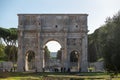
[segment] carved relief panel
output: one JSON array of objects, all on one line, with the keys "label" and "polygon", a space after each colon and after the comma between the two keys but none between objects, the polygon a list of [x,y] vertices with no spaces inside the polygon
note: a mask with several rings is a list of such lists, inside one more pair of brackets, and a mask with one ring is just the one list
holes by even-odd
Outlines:
[{"label": "carved relief panel", "polygon": [[35,47],[37,45],[37,41],[36,40],[38,39],[34,38],[24,38],[24,43],[25,47]]},{"label": "carved relief panel", "polygon": [[81,43],[81,39],[79,38],[68,38],[67,41],[67,45],[73,45],[74,46],[82,44]]}]

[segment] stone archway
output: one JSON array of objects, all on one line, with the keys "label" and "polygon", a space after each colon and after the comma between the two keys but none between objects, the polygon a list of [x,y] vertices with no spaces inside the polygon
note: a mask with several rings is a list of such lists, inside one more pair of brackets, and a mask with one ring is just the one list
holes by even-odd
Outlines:
[{"label": "stone archway", "polygon": [[25,71],[34,71],[35,69],[35,55],[34,51],[30,50],[29,49],[26,53],[25,60]]},{"label": "stone archway", "polygon": [[18,14],[19,19],[18,30],[18,58],[17,67],[17,71],[20,72],[24,71],[24,68],[22,67],[25,67],[26,63],[25,61],[26,55],[25,53],[29,50],[34,50],[35,54],[35,65],[36,71],[41,72],[43,71],[44,63],[44,47],[43,47],[47,41],[51,40],[55,40],[59,42],[61,44],[62,48],[62,66],[67,69],[68,69],[70,65],[70,61],[69,59],[70,55],[70,51],[74,49],[75,50],[79,51],[81,53],[81,57],[79,61],[80,61],[81,67],[81,71],[83,72],[87,72],[88,65],[87,56],[87,31],[88,33],[87,24],[87,14]]},{"label": "stone archway", "polygon": [[80,69],[80,56],[81,56],[79,52],[75,50],[73,50],[70,54],[70,65],[71,71],[78,71],[79,73]]},{"label": "stone archway", "polygon": [[[46,71],[50,71],[53,70],[54,71],[55,68],[59,69],[60,70],[60,67],[62,66],[62,59],[61,58],[62,58],[62,51],[61,50],[62,48],[61,48],[62,47],[61,44],[56,40],[54,39],[49,40],[45,43],[45,47],[44,47],[44,67]],[[48,56],[46,56],[46,51],[45,51],[45,48],[47,47],[47,49],[49,50],[49,58],[48,59],[46,59]],[[59,59],[58,59],[59,56]],[[58,54],[60,54],[58,55]],[[60,56],[59,55],[60,55]]]}]

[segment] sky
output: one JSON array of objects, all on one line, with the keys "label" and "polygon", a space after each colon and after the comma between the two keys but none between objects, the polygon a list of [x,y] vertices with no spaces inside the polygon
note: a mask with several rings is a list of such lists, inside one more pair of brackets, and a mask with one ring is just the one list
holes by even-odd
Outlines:
[{"label": "sky", "polygon": [[107,17],[111,17],[115,14],[120,10],[120,0],[0,0],[0,27],[8,28],[15,27],[17,28],[18,26],[18,18],[17,14],[28,14],[26,13],[33,14],[37,14],[52,13],[73,14],[88,14],[88,27],[89,33],[93,33],[95,29],[99,28],[100,26],[104,25],[105,21]]},{"label": "sky", "polygon": [[[116,14],[120,9],[120,0],[0,0],[0,27],[9,28],[13,27],[17,28],[18,26],[18,18],[17,14],[46,14],[50,13],[55,14],[53,13],[64,14],[88,14],[88,30],[89,30],[88,34],[90,34],[94,32],[95,30],[96,29],[103,25],[104,25],[105,21],[107,17],[111,17]],[[50,42],[49,47],[50,45],[52,49],[49,49],[53,52],[56,52],[57,49],[59,49],[59,45],[58,44],[53,47],[53,44],[57,44],[53,42],[52,45]]]},{"label": "sky", "polygon": [[46,44],[46,45],[48,48],[50,52],[56,52],[61,49],[61,45],[56,41],[51,41]]},{"label": "sky", "polygon": [[89,15],[88,18],[88,27],[89,33],[93,33],[95,29],[96,29],[103,25],[107,17],[111,17],[115,14],[120,10],[120,0],[0,0],[0,27],[10,28],[11,27],[18,27],[18,18],[17,14],[25,14],[29,13],[32,14],[36,14],[53,13],[63,13],[68,14],[72,13],[77,14],[84,14],[84,13]]}]

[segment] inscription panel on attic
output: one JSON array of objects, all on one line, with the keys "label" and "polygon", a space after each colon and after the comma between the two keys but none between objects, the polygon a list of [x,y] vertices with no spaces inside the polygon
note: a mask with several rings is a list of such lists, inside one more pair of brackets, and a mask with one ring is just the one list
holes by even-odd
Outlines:
[{"label": "inscription panel on attic", "polygon": [[[47,31],[51,32],[50,31],[54,32],[52,31],[64,31],[66,27],[68,30],[68,32],[73,32],[77,31],[75,32],[83,31],[87,29],[86,27],[87,21],[87,17],[83,15],[50,15],[52,16],[46,15],[24,15],[24,17],[22,16],[20,16],[19,21],[20,26],[29,26],[24,28],[27,29],[34,29],[38,27],[41,27],[41,29],[43,32]],[[67,27],[68,26],[70,27]]]},{"label": "inscription panel on attic", "polygon": [[20,23],[18,24],[23,25],[36,25],[37,21],[37,20],[36,16],[26,16],[24,17],[19,19]]}]

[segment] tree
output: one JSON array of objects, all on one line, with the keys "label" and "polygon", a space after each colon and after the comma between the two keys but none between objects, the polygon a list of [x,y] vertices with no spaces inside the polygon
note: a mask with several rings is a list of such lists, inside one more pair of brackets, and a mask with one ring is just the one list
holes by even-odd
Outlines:
[{"label": "tree", "polygon": [[57,60],[58,58],[61,62],[62,54],[62,50],[60,50],[62,49],[58,50],[57,55]]},{"label": "tree", "polygon": [[15,28],[10,28],[9,31],[10,33],[9,37],[10,45],[12,45],[16,46],[17,42],[17,29]]},{"label": "tree", "polygon": [[93,35],[92,34],[88,36],[88,53],[89,51],[88,58],[89,62],[95,62],[97,59],[97,52],[95,47],[95,43]]},{"label": "tree", "polygon": [[4,50],[5,46],[2,42],[1,38],[0,40],[0,60],[4,60],[5,54]]},{"label": "tree", "polygon": [[17,43],[17,29],[15,28],[5,29],[7,28],[1,28],[0,26],[0,36],[3,40],[7,46],[10,45],[16,45]]},{"label": "tree", "polygon": [[14,57],[16,58],[14,58],[16,62],[17,55],[16,57],[17,51],[16,53],[17,47],[16,48],[17,44],[17,28],[9,28],[11,29],[1,28],[0,26],[0,39],[1,37],[6,45],[4,49],[4,51],[6,55],[4,58],[8,58],[5,60],[12,61],[13,61],[12,58]]},{"label": "tree", "polygon": [[10,49],[11,61],[15,63],[17,62],[17,56],[18,48],[15,46],[11,46]]},{"label": "tree", "polygon": [[9,36],[10,34],[8,29],[2,28],[0,26],[0,36],[4,41],[6,44],[7,45],[9,44],[9,40],[8,42],[9,39]]},{"label": "tree", "polygon": [[78,58],[79,56],[78,52],[74,51],[72,51],[70,55],[70,62],[78,62]]},{"label": "tree", "polygon": [[35,53],[31,50],[30,50],[27,52],[28,62],[30,62],[35,59]]},{"label": "tree", "polygon": [[6,57],[5,57],[7,61],[17,62],[15,61],[17,61],[17,50],[18,50],[16,46],[11,46],[7,45],[9,46],[5,46],[4,52],[5,50]]},{"label": "tree", "polygon": [[44,51],[44,56],[45,62],[49,60],[50,58],[50,52],[47,46],[45,46]]},{"label": "tree", "polygon": [[120,65],[119,61],[120,55],[120,12],[117,13],[119,14],[114,15],[113,18],[109,19],[106,23],[107,26],[110,27],[112,26],[111,30],[112,36],[113,37],[109,37],[111,38],[106,42],[105,48],[104,46],[104,51],[105,55],[104,53],[105,63],[105,67],[110,70],[115,71],[119,71],[120,73]]},{"label": "tree", "polygon": [[116,71],[116,70],[120,72],[120,63],[118,62],[120,57],[120,12],[119,12],[111,18],[109,16],[106,20],[106,23],[102,26],[96,30],[95,31],[94,33],[89,35],[88,38],[88,58],[90,62],[94,62],[98,60],[98,59],[102,57],[104,58],[105,68],[108,70]]}]

